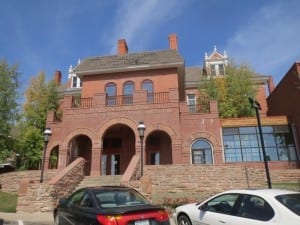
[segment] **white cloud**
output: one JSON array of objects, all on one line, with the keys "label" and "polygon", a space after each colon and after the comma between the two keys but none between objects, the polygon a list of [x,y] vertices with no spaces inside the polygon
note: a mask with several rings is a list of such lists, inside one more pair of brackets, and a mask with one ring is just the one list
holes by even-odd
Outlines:
[{"label": "white cloud", "polygon": [[183,9],[183,5],[186,4],[185,1],[170,0],[166,1],[154,0],[130,0],[126,1],[122,1],[113,20],[112,27],[108,33],[107,40],[108,46],[111,46],[111,53],[114,54],[116,53],[116,44],[117,40],[124,37],[129,45],[134,42],[135,48],[143,48],[151,38],[152,34],[157,30],[157,28],[168,22],[173,18],[177,16]]},{"label": "white cloud", "polygon": [[273,74],[276,73],[283,73],[288,70],[291,65],[296,61],[300,59],[300,47],[299,43],[300,31],[300,15],[299,10],[300,6],[300,2],[296,0],[292,0],[288,1],[274,1],[258,10],[256,14],[249,18],[248,23],[241,26],[236,32],[232,39],[229,40],[226,48],[231,56],[232,56],[237,60],[246,62],[253,66],[257,73],[261,73],[275,75],[277,79],[284,74]]}]

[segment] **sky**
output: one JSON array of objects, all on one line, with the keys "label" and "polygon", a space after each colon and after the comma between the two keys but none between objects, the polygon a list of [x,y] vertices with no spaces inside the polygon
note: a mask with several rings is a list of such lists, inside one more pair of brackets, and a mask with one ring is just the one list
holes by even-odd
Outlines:
[{"label": "sky", "polygon": [[294,0],[141,0],[9,0],[0,0],[0,59],[6,60],[9,65],[18,65],[18,69],[21,74],[21,81],[25,89],[30,83],[30,79],[44,71],[48,80],[52,79],[55,71],[60,70],[63,76],[63,83],[67,80],[69,65],[77,66],[78,59],[89,57],[117,54],[117,40],[125,38],[130,52],[137,52],[169,49],[168,37],[172,32],[178,35],[178,51],[184,59],[186,66],[198,66],[202,67],[205,53],[211,54],[215,45],[220,53],[226,52],[229,57],[239,63],[247,63],[257,74],[272,75],[276,85],[296,61],[300,61],[300,0]]}]

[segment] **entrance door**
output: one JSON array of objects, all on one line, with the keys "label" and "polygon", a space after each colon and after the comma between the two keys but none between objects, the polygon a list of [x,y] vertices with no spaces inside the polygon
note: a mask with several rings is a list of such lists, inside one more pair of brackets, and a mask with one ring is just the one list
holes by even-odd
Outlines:
[{"label": "entrance door", "polygon": [[102,154],[101,161],[101,175],[116,175],[120,174],[120,161],[121,159],[120,154]]},{"label": "entrance door", "polygon": [[120,155],[118,154],[112,154],[111,157],[111,175],[115,175],[120,174]]},{"label": "entrance door", "polygon": [[101,175],[107,175],[107,155],[106,154],[102,154],[101,161]]}]

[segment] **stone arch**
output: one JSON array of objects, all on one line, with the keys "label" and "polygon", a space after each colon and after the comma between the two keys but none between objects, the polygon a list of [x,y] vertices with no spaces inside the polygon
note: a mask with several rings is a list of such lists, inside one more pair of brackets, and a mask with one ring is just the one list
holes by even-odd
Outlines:
[{"label": "stone arch", "polygon": [[63,141],[63,143],[62,141],[64,147],[67,148],[69,143],[72,139],[73,138],[79,135],[84,135],[88,137],[92,140],[92,144],[94,144],[94,140],[96,140],[96,133],[94,132],[90,129],[83,128],[79,128],[77,129],[76,129],[72,131],[67,135],[65,137]]},{"label": "stone arch", "polygon": [[213,162],[215,163],[217,162],[217,158],[218,156],[216,155],[220,147],[220,142],[219,142],[217,137],[214,135],[208,132],[194,132],[188,136],[184,141],[183,143],[183,147],[185,154],[189,156],[189,163],[191,163],[191,146],[194,141],[198,139],[198,140],[201,139],[208,141],[211,145],[212,149]]}]

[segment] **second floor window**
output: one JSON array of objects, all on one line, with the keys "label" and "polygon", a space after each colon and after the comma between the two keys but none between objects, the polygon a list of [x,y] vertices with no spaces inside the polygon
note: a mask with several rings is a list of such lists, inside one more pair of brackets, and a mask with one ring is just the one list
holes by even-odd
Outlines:
[{"label": "second floor window", "polygon": [[150,80],[144,80],[142,83],[142,89],[147,91],[147,102],[149,103],[153,103],[153,82]]},{"label": "second floor window", "polygon": [[128,81],[124,83],[123,88],[123,104],[132,104],[133,102],[134,85],[135,84],[131,81]]},{"label": "second floor window", "polygon": [[110,83],[108,84],[107,84],[105,89],[106,95],[106,104],[109,105],[116,105],[116,85],[114,83]]},{"label": "second floor window", "polygon": [[196,96],[193,94],[188,94],[187,97],[187,103],[189,107],[189,111],[192,112],[196,112]]}]

